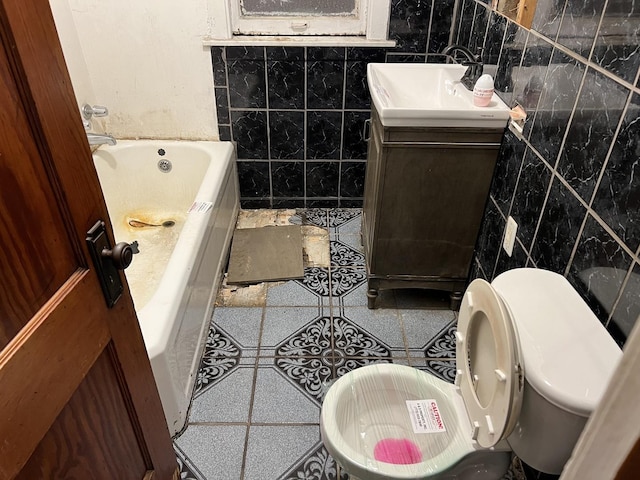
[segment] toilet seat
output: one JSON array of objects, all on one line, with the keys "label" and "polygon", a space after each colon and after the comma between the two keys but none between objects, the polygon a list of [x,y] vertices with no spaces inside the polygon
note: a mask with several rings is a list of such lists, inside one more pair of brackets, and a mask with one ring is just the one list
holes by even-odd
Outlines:
[{"label": "toilet seat", "polygon": [[[449,469],[467,455],[479,449],[469,436],[469,420],[459,392],[459,388],[430,374],[408,366],[393,364],[373,364],[355,370],[337,380],[328,391],[323,403],[332,407],[330,412],[323,406],[320,423],[323,442],[331,455],[344,465],[348,458],[349,474],[359,478],[376,479],[418,479],[439,475]],[[393,386],[386,390],[403,392],[407,399],[435,398],[438,402],[447,433],[413,435],[409,432],[407,437],[419,443],[419,439],[435,441],[444,434],[447,440],[437,448],[424,450],[424,460],[418,463],[402,465],[377,461],[364,445],[367,435],[361,429],[367,422],[362,423],[363,413],[377,410],[377,418],[383,420],[390,414],[385,400],[377,395],[367,395],[366,391],[377,385],[382,386],[390,381]],[[360,420],[356,440],[345,437],[339,415],[346,415],[355,420]],[[404,407],[399,411],[408,421],[409,416]]]},{"label": "toilet seat", "polygon": [[493,447],[512,432],[520,413],[524,383],[524,375],[517,333],[508,309],[490,284],[483,279],[476,279],[469,286],[462,300],[456,335],[456,352],[457,364],[456,383],[460,388],[471,424],[471,438],[484,448]]}]

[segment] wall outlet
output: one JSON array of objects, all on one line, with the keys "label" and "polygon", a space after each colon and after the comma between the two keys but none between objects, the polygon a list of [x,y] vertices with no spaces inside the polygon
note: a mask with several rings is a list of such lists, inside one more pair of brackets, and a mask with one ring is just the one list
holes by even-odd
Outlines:
[{"label": "wall outlet", "polygon": [[507,220],[504,237],[503,244],[503,248],[509,257],[513,256],[512,255],[514,245],[518,226],[513,217],[509,216]]}]

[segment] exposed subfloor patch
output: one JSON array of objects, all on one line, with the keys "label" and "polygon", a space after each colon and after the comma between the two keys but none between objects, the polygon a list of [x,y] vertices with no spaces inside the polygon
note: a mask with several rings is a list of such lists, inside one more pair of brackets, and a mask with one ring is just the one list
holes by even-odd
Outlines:
[{"label": "exposed subfloor patch", "polygon": [[[232,285],[227,285],[227,277],[226,272],[217,296],[215,306],[257,307],[266,305],[267,289],[280,285],[285,282],[261,282],[246,286]],[[312,225],[302,225],[301,229],[302,236],[303,262],[304,268],[316,267],[325,268],[330,267],[330,248],[329,233],[327,229]],[[294,225],[301,225],[302,219],[299,213],[294,209],[262,209],[258,210],[240,210],[235,229],[242,229]]]}]

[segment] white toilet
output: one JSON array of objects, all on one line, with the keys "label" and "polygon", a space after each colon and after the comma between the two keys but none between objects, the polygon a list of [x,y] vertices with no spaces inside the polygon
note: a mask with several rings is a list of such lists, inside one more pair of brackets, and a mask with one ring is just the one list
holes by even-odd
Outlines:
[{"label": "white toilet", "polygon": [[508,271],[500,275],[490,284],[483,280],[474,280],[465,293],[460,310],[456,338],[457,371],[455,385],[411,367],[391,364],[376,364],[354,370],[337,380],[327,392],[321,411],[321,435],[326,448],[352,479],[452,479],[499,480],[507,470],[511,451],[515,452],[526,464],[546,473],[559,474],[568,459],[588,417],[597,405],[623,353],[587,305],[564,277],[546,270],[521,268]]}]

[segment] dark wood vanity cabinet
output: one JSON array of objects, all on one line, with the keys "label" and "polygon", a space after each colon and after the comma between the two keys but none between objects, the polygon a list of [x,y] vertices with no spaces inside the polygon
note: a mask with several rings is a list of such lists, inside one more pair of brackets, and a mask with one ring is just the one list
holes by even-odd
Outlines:
[{"label": "dark wood vanity cabinet", "polygon": [[384,127],[373,107],[372,114],[365,185],[362,230],[362,239],[366,261],[368,284],[368,308],[375,308],[378,290],[401,288],[424,288],[450,292],[451,308],[457,310],[466,287],[474,249],[485,207],[504,128]]}]

